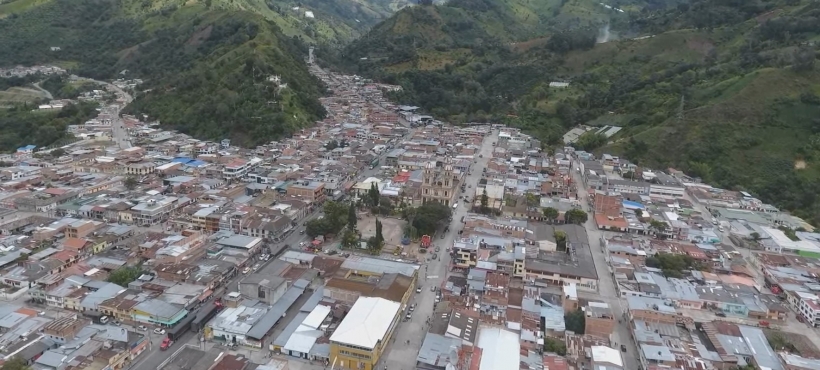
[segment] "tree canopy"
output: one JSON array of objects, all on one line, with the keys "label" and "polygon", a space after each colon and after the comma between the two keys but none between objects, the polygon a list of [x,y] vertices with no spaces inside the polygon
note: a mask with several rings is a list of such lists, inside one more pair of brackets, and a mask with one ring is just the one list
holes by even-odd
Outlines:
[{"label": "tree canopy", "polygon": [[408,212],[408,219],[420,235],[433,235],[439,227],[443,226],[451,216],[452,212],[451,208],[442,204],[435,202],[429,202]]},{"label": "tree canopy", "polygon": [[127,287],[129,283],[133,282],[135,280],[145,272],[139,267],[135,266],[127,266],[125,267],[121,267],[111,272],[107,280],[107,281],[118,285],[123,287]]}]

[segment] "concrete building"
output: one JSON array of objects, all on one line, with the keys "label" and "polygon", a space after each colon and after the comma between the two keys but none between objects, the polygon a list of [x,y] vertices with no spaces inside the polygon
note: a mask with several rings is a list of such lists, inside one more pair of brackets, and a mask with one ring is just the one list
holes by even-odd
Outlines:
[{"label": "concrete building", "polygon": [[361,297],[356,302],[331,336],[330,341],[331,346],[330,357],[330,362],[336,364],[337,369],[374,370],[399,321],[401,304],[381,298]]}]

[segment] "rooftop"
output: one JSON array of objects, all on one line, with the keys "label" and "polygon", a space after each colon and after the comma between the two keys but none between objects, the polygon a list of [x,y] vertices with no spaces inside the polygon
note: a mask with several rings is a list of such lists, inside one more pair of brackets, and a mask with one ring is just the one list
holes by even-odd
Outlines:
[{"label": "rooftop", "polygon": [[337,342],[371,349],[375,347],[379,342],[383,340],[388,330],[397,316],[400,308],[400,303],[380,298],[364,297],[360,297],[355,303],[331,337],[331,342]]}]

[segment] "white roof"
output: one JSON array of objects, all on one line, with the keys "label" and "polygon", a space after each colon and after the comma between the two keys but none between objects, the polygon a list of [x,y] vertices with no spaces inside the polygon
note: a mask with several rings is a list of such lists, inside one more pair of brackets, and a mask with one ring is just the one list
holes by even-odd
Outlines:
[{"label": "white roof", "polygon": [[400,303],[387,300],[382,298],[366,297],[360,297],[354,304],[349,312],[332,335],[330,341],[372,349],[379,341],[383,340],[385,336],[400,308]]},{"label": "white roof", "polygon": [[623,362],[619,351],[613,348],[602,346],[591,346],[592,355],[593,363],[607,363],[615,365],[619,367],[624,367]]},{"label": "white roof", "polygon": [[514,332],[506,330],[496,327],[482,326],[479,334],[478,347],[482,349],[482,355],[480,363],[480,370],[519,370],[520,366],[520,348],[519,335]]},{"label": "white roof", "polygon": [[317,305],[305,319],[301,324],[314,329],[318,329],[330,313],[331,309],[330,307],[321,305]]}]

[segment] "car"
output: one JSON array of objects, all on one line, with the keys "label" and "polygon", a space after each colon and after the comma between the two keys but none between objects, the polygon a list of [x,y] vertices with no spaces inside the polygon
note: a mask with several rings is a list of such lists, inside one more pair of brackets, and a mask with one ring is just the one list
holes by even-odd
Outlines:
[{"label": "car", "polygon": [[305,230],[303,229],[301,230],[300,231],[300,235],[301,235],[305,234]]},{"label": "car", "polygon": [[481,154],[480,153],[479,158],[483,158],[483,155]]},{"label": "car", "polygon": [[620,347],[621,347],[621,351],[625,353],[626,351],[627,353],[627,349],[626,346],[622,344]]},{"label": "car", "polygon": [[723,312],[716,312],[715,315],[719,317],[726,317],[727,315]]},{"label": "car", "polygon": [[416,289],[416,293],[421,293],[422,291],[422,287],[420,286]]},{"label": "car", "polygon": [[412,317],[412,313],[410,312],[408,312],[405,317],[406,320],[410,320]]},{"label": "car", "polygon": [[259,263],[255,263],[257,264],[253,265],[252,269],[255,270],[256,270],[262,265]]},{"label": "car", "polygon": [[106,324],[109,320],[108,316],[102,316],[100,319],[100,323],[102,324]]},{"label": "car", "polygon": [[435,286],[431,286],[431,291],[433,292],[437,291],[436,290]]},{"label": "car", "polygon": [[444,239],[445,238],[445,234],[442,233],[441,237],[440,235],[440,239]]},{"label": "car", "polygon": [[437,253],[433,253],[432,255],[432,259],[437,259],[438,257]]},{"label": "car", "polygon": [[166,331],[163,329],[159,328],[155,328],[153,331],[153,333],[158,335],[162,335],[166,334]]},{"label": "car", "polygon": [[439,252],[440,251],[440,247],[438,246],[436,246],[435,249],[436,252]]},{"label": "car", "polygon": [[147,327],[143,325],[139,325],[137,328],[138,330],[143,331],[147,331],[148,328]]},{"label": "car", "polygon": [[121,326],[121,322],[119,320],[115,320],[114,322],[113,320],[113,325],[117,326]]},{"label": "car", "polygon": [[250,268],[249,267],[245,267],[242,271],[243,274],[246,274],[250,272]]},{"label": "car", "polygon": [[413,312],[415,309],[416,305],[415,303],[413,304],[409,307],[410,312]]}]

